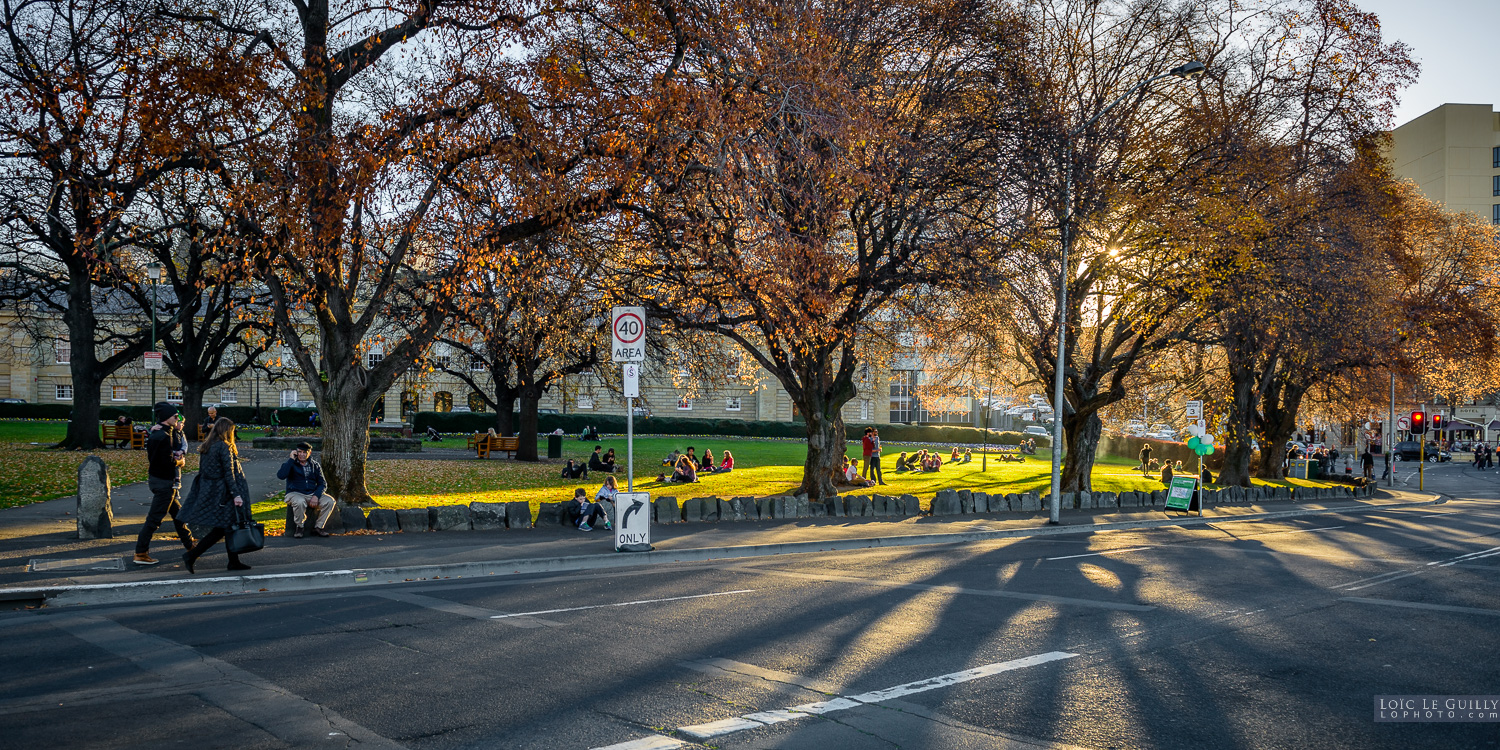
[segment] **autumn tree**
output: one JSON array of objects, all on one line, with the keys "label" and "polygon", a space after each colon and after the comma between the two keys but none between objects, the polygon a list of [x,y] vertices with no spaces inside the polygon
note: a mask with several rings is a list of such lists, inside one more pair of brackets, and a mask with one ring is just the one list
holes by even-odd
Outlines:
[{"label": "autumn tree", "polygon": [[748,3],[694,19],[701,34],[685,65],[698,73],[675,91],[696,119],[675,132],[678,159],[656,162],[650,191],[626,208],[642,221],[642,237],[627,268],[650,315],[686,335],[703,332],[728,339],[783,387],[806,422],[808,449],[800,491],[813,498],[833,495],[832,473],[846,451],[842,407],[855,396],[861,352],[899,323],[899,308],[916,290],[964,279],[1005,243],[1009,212],[999,175],[1017,139],[998,71],[1015,45],[1004,10],[979,2],[880,0],[854,4]]},{"label": "autumn tree", "polygon": [[179,31],[159,23],[150,4],[121,0],[75,3],[58,0],[0,4],[0,218],[0,267],[7,275],[6,297],[61,320],[63,332],[55,340],[68,349],[74,409],[62,447],[99,448],[100,389],[104,379],[148,350],[150,325],[136,317],[123,316],[112,290],[144,284],[144,274],[133,263],[132,249],[145,218],[140,211],[142,196],[165,175],[206,163],[205,153],[227,138],[217,122],[236,111],[233,97],[206,97],[184,85],[196,67],[215,68],[233,55],[231,49],[210,43],[194,44],[189,55]]},{"label": "autumn tree", "polygon": [[[184,23],[214,25],[260,67],[254,80],[244,86],[261,104],[262,133],[240,150],[222,152],[225,189],[241,197],[236,225],[254,243],[253,260],[267,286],[278,327],[323,418],[323,460],[332,493],[350,504],[371,504],[365,481],[368,418],[376,401],[426,353],[448,322],[466,285],[490,252],[607,208],[628,194],[634,167],[656,130],[656,93],[673,72],[672,55],[679,43],[661,7],[624,0],[541,7],[526,3],[416,0],[382,4],[299,1],[244,8],[189,9],[176,15]],[[454,241],[464,222],[463,185],[490,183],[486,243]],[[303,335],[303,321],[316,324],[315,336]]]}]

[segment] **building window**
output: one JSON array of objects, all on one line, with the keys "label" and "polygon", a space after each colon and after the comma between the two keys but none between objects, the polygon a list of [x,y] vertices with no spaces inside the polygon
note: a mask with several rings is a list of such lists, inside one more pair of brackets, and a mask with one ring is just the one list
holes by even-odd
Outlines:
[{"label": "building window", "polygon": [[742,403],[740,397],[728,397],[726,400],[726,405],[725,407],[726,411],[742,411]]},{"label": "building window", "polygon": [[289,407],[294,403],[299,400],[299,395],[297,389],[283,389],[280,393],[280,407]]},{"label": "building window", "polygon": [[578,396],[576,403],[576,407],[581,410],[593,410],[595,407],[593,398],[589,396]]},{"label": "building window", "polygon": [[113,385],[111,388],[111,401],[128,401],[128,387],[123,385]]},{"label": "building window", "polygon": [[70,384],[66,385],[55,385],[55,399],[61,401],[73,399],[73,386]]},{"label": "building window", "polygon": [[890,373],[890,422],[895,423],[911,423],[913,416],[913,390],[916,378],[913,370],[895,370]]},{"label": "building window", "polygon": [[469,366],[470,371],[479,372],[486,370],[486,363],[484,359],[480,357],[470,357]]},{"label": "building window", "polygon": [[1500,168],[1500,146],[1492,147],[1493,168]]},{"label": "building window", "polygon": [[372,351],[367,353],[366,358],[366,365],[367,369],[374,369],[383,359],[384,355],[380,352],[376,352]]},{"label": "building window", "polygon": [[677,401],[677,409],[680,411],[692,411],[692,399],[682,395]]},{"label": "building window", "polygon": [[166,401],[170,403],[176,403],[180,404],[183,399],[181,387],[175,388],[168,387],[166,390]]},{"label": "building window", "polygon": [[419,398],[417,393],[412,390],[408,390],[403,393],[401,410],[403,415],[415,413],[419,407]]},{"label": "building window", "polygon": [[442,391],[434,393],[434,410],[438,412],[451,412],[453,407],[453,398],[451,392]]},{"label": "building window", "polygon": [[1500,224],[1500,204],[1495,204],[1492,209],[1492,223],[1496,224]]},{"label": "building window", "polygon": [[471,412],[486,412],[486,405],[482,396],[477,392],[470,392],[467,397],[467,404]]},{"label": "building window", "polygon": [[220,403],[237,403],[237,390],[233,388],[221,388],[220,393]]},{"label": "building window", "polygon": [[870,399],[862,399],[860,403],[860,421],[870,421],[872,408]]},{"label": "building window", "polygon": [[54,346],[55,354],[55,364],[70,364],[71,360],[71,355],[70,342],[67,338],[55,342]]}]

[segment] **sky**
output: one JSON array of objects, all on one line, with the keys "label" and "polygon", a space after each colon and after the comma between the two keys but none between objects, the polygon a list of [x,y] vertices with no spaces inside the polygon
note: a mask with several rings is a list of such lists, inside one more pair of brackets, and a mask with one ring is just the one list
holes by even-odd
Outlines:
[{"label": "sky", "polygon": [[1410,45],[1421,67],[1419,80],[1401,94],[1393,126],[1399,126],[1445,103],[1471,103],[1500,105],[1500,67],[1495,61],[1496,34],[1500,31],[1500,0],[1355,0],[1355,4],[1380,16],[1383,38],[1400,40]]}]

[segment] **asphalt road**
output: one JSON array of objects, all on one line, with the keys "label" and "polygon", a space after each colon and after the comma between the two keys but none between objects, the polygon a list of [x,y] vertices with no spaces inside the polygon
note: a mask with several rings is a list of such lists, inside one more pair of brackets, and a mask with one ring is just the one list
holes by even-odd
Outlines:
[{"label": "asphalt road", "polygon": [[1098,748],[1491,748],[1500,746],[1500,723],[1377,723],[1375,695],[1500,695],[1500,474],[1444,465],[1429,472],[1427,487],[1453,496],[1447,505],[1259,522],[637,568],[592,575],[433,582],[377,589],[16,613],[0,616],[0,746],[23,748],[191,747],[628,748],[994,748],[1062,745]]}]

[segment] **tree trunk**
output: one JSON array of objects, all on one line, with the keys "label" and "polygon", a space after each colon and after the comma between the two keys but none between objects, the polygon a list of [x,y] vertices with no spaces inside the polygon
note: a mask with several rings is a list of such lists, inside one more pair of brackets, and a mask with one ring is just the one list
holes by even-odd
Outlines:
[{"label": "tree trunk", "polygon": [[[1232,392],[1230,410],[1225,425],[1223,465],[1219,479],[1219,485],[1249,487],[1252,483],[1251,476],[1251,465],[1255,403],[1254,394],[1257,378],[1254,370],[1234,366],[1232,362],[1229,368]],[[1271,443],[1261,446],[1262,466],[1276,457],[1276,451]]]},{"label": "tree trunk", "polygon": [[352,393],[346,394],[347,388],[336,391],[329,385],[329,399],[319,405],[323,441],[321,458],[329,493],[338,501],[352,506],[367,507],[379,507],[369,494],[366,484],[365,470],[367,461],[369,416],[373,407],[373,399],[359,399]]},{"label": "tree trunk", "polygon": [[804,477],[796,493],[804,494],[811,500],[829,498],[838,494],[833,481],[834,472],[842,471],[842,463],[847,450],[847,438],[841,410],[843,402],[834,403],[837,399],[822,401],[818,403],[806,403],[807,399],[797,405],[806,419],[807,455],[804,465]]},{"label": "tree trunk", "polygon": [[518,441],[517,460],[535,462],[539,460],[537,427],[538,423],[538,408],[541,395],[540,387],[527,386],[520,389],[520,411],[518,428]]},{"label": "tree trunk", "polygon": [[184,431],[190,438],[197,435],[196,426],[202,424],[206,415],[202,405],[205,389],[197,378],[190,379],[179,377],[182,383],[182,389],[183,401],[181,407],[185,421]]},{"label": "tree trunk", "polygon": [[1091,491],[1091,473],[1094,465],[1098,442],[1102,431],[1102,421],[1095,410],[1081,416],[1076,413],[1070,413],[1063,419],[1065,456],[1061,476],[1061,492]]},{"label": "tree trunk", "polygon": [[65,440],[53,447],[86,450],[103,448],[104,445],[100,437],[100,413],[101,405],[100,390],[103,379],[96,374],[97,370],[80,372],[81,368],[77,367],[75,356],[72,380],[74,388],[73,393],[73,408]]},{"label": "tree trunk", "polygon": [[96,319],[94,313],[90,278],[87,269],[70,268],[71,277],[68,287],[69,308],[65,315],[69,338],[71,380],[73,387],[73,407],[65,439],[54,447],[86,450],[104,448],[99,426],[101,402],[100,391],[103,379],[109,375],[100,365],[95,350]]},{"label": "tree trunk", "polygon": [[1279,384],[1262,395],[1261,421],[1262,445],[1262,459],[1256,476],[1269,480],[1285,479],[1284,460],[1286,449],[1285,445],[1297,427],[1296,420],[1301,401],[1308,388],[1293,384]]}]

